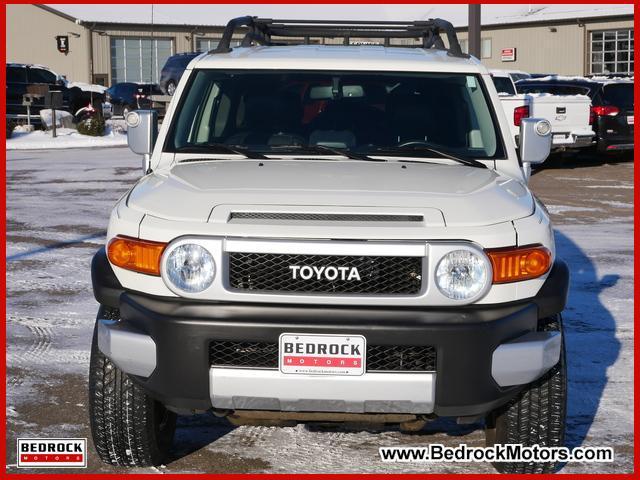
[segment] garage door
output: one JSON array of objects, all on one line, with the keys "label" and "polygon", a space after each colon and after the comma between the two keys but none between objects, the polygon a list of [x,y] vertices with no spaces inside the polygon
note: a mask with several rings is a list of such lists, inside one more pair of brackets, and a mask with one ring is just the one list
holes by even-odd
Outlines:
[{"label": "garage door", "polygon": [[112,84],[123,82],[157,83],[160,72],[166,61],[173,54],[173,41],[169,38],[154,38],[122,37],[111,37],[111,77]]}]

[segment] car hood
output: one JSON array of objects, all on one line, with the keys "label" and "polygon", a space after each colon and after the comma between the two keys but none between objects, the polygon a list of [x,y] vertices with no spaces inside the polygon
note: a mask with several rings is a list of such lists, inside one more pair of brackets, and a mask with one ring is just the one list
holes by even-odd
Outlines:
[{"label": "car hood", "polygon": [[426,208],[441,212],[444,226],[475,226],[490,225],[528,216],[534,211],[533,196],[520,181],[498,175],[494,170],[455,165],[419,162],[379,162],[302,159],[298,160],[227,160],[193,161],[176,164],[169,171],[154,173],[143,178],[132,190],[127,201],[128,206],[142,213],[169,220],[208,222],[214,208],[221,205],[272,206],[346,207],[389,208]]}]

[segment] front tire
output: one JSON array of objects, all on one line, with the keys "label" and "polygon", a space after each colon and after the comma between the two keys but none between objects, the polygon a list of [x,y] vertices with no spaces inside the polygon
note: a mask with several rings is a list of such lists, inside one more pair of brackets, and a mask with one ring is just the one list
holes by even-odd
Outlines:
[{"label": "front tire", "polygon": [[[538,331],[560,331],[563,336],[559,362],[543,376],[528,386],[511,402],[493,412],[487,417],[486,436],[487,447],[497,444],[520,444],[527,447],[536,445],[548,447],[560,447],[564,445],[567,389],[567,382],[564,334],[562,330],[562,320],[560,314],[540,321]],[[494,462],[494,467],[501,473],[554,473],[558,468],[558,462]]]},{"label": "front tire", "polygon": [[[95,327],[91,351],[89,383],[89,405],[90,423],[93,440],[97,453],[103,462],[112,465],[130,467],[144,467],[160,465],[166,457],[174,435],[176,423],[176,414],[169,411],[159,402],[149,397],[141,387],[131,381],[130,377],[109,360],[99,349],[97,343],[97,329]],[[101,307],[98,318],[118,319],[119,314],[118,310]]]}]

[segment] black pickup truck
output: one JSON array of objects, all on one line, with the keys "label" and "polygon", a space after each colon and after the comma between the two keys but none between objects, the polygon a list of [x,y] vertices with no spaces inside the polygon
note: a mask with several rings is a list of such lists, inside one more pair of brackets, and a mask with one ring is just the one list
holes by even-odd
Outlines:
[{"label": "black pickup truck", "polygon": [[[63,105],[61,109],[73,114],[81,108],[91,103],[98,109],[104,101],[104,94],[96,92],[84,90],[77,86],[70,86],[66,79],[45,66],[15,63],[6,63],[6,114],[8,119],[21,119],[27,117],[27,108],[23,104],[23,95],[32,90],[63,91]],[[31,115],[36,117],[32,120],[37,123],[40,110],[44,108],[44,98],[37,98],[31,106]]]}]

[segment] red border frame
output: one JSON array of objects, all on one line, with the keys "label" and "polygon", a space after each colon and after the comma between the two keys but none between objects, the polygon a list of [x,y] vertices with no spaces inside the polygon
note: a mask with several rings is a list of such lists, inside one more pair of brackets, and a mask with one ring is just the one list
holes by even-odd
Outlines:
[{"label": "red border frame", "polygon": [[[276,474],[283,479],[297,479],[303,476],[308,479],[330,478],[334,479],[349,478],[356,478],[361,475],[365,475],[369,478],[433,478],[437,476],[452,476],[461,475],[476,478],[489,478],[500,474],[439,474]],[[634,412],[634,473],[607,474],[607,478],[634,478],[640,464],[638,456],[639,432],[638,421],[640,401],[636,395],[640,378],[637,363],[639,348],[634,336],[634,396],[633,400]],[[80,470],[76,473],[45,474],[19,473],[6,473],[7,442],[3,440],[0,444],[1,461],[4,469],[0,473],[0,477],[18,476],[25,479],[46,477],[64,479],[72,475],[79,475],[86,478],[118,477],[127,472],[116,474],[98,474],[84,473]],[[6,306],[6,149],[0,175],[3,181],[2,185],[5,192],[1,199],[5,213],[5,221],[0,244],[0,249],[5,260],[2,264],[2,283],[4,287],[0,293]],[[260,0],[251,2],[257,4],[343,4],[347,3],[337,0],[330,0],[322,2],[303,2],[292,0],[269,2]],[[268,474],[200,474],[209,477],[222,477],[230,479],[256,479]],[[639,288],[634,281],[634,334],[640,322],[640,308],[636,301]],[[5,388],[1,393],[1,415],[3,420],[2,429],[6,436],[6,381]],[[6,4],[26,4],[22,1],[9,2],[2,0],[2,13],[5,20],[1,27],[6,39]],[[640,238],[637,226],[640,215],[634,208],[634,248]],[[0,118],[6,114],[5,93],[0,93]],[[191,3],[246,4],[239,0],[207,2],[197,1]],[[0,364],[0,374],[6,378],[6,355],[3,355]],[[364,2],[351,0],[348,3],[373,4],[386,4],[393,3],[376,0]],[[520,1],[511,2],[490,0],[485,4],[527,4]],[[72,0],[64,2],[56,1],[50,3],[104,4],[90,1],[85,2]],[[634,191],[634,207],[640,205],[640,194],[637,187]],[[561,4],[573,4],[596,3],[590,1],[566,0]],[[640,271],[640,256],[634,255],[634,271]],[[581,478],[591,474],[568,474],[562,478]],[[6,345],[6,327],[1,330],[0,337],[3,345]],[[640,135],[639,129],[634,130],[634,143],[639,145]],[[139,3],[172,4],[176,2],[161,0],[156,2],[143,1]],[[638,181],[640,174],[638,168],[634,168],[634,186]],[[112,0],[109,4],[127,4],[132,3],[122,0]],[[640,23],[634,12],[634,29],[637,30]],[[0,79],[6,84],[6,70],[2,69]],[[624,2],[607,2],[611,4],[634,4],[633,0]],[[635,84],[634,90],[637,99],[640,92],[640,86]],[[402,1],[403,4],[421,4],[426,2],[410,1]],[[174,477],[182,477],[194,474],[165,474]],[[6,143],[6,130],[4,134],[0,133],[0,139]],[[522,478],[516,475],[507,475],[500,478]],[[465,4],[468,2],[451,1],[447,4]],[[156,474],[139,474],[143,477],[155,477]],[[636,104],[634,116],[638,117],[639,108]],[[638,54],[635,50],[634,57],[637,66]],[[6,61],[6,44],[2,54]],[[552,477],[551,473],[536,478]],[[634,161],[640,156],[634,153]],[[638,73],[636,67],[633,74]]]}]

